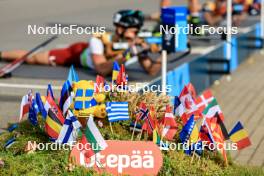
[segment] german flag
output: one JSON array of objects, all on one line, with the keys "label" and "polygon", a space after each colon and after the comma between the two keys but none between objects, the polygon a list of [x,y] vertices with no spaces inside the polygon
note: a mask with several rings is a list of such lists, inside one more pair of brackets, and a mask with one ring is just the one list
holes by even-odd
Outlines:
[{"label": "german flag", "polygon": [[238,150],[240,150],[247,147],[251,145],[251,142],[249,138],[248,134],[244,128],[240,121],[238,121],[234,128],[233,128],[229,134],[230,139],[233,143],[237,143]]},{"label": "german flag", "polygon": [[48,135],[53,138],[56,139],[58,138],[59,134],[64,123],[65,119],[63,116],[61,111],[50,94],[49,93],[46,99],[45,108],[48,113],[46,120],[45,127],[45,129]]}]

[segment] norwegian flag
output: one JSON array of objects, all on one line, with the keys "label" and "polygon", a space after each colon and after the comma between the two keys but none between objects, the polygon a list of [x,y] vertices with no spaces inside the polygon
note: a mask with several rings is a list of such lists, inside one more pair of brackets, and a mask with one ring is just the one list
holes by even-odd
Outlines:
[{"label": "norwegian flag", "polygon": [[162,137],[164,137],[169,140],[173,140],[174,137],[177,131],[177,124],[175,120],[170,106],[168,104],[166,107],[166,112],[164,117],[161,121],[161,123],[163,127],[161,133]]},{"label": "norwegian flag", "polygon": [[207,106],[212,102],[214,98],[210,90],[209,89],[205,90],[198,98],[197,96],[196,103],[197,107],[198,107],[200,112],[202,113]]},{"label": "norwegian flag", "polygon": [[140,109],[136,118],[136,122],[137,121],[141,120],[145,122],[143,123],[142,127],[142,130],[146,130],[149,134],[152,134],[154,129],[155,129],[157,123],[156,122],[154,118],[155,115],[153,107],[151,107],[151,111],[149,111],[149,110],[146,106],[146,104],[142,102],[140,105]]},{"label": "norwegian flag", "polygon": [[30,105],[31,107],[33,97],[32,92],[31,90],[28,94],[23,96],[21,101],[20,110],[19,123],[28,112],[29,114]]},{"label": "norwegian flag", "polygon": [[154,129],[155,129],[155,124],[154,120],[150,117],[148,119],[147,117],[142,127],[142,129],[147,131],[149,133],[147,134],[152,134]]},{"label": "norwegian flag", "polygon": [[194,115],[194,119],[196,120],[201,118],[202,117],[200,112],[196,104],[195,100],[192,95],[194,93],[191,93],[187,86],[185,86],[182,91],[179,97],[179,98],[181,102],[184,107],[185,111],[184,115],[182,117],[183,122],[186,123],[187,121],[191,116],[192,115]]},{"label": "norwegian flag", "polygon": [[138,115],[136,119],[138,121],[139,120],[143,120],[144,121],[147,117],[148,119],[149,114],[149,110],[147,108],[145,103],[141,103],[140,105],[140,109]]},{"label": "norwegian flag", "polygon": [[146,117],[144,121],[144,123],[142,127],[142,129],[147,131],[149,135],[150,134],[151,135],[156,127],[157,127],[157,123],[155,113],[154,107],[152,105],[150,108],[150,111]]}]

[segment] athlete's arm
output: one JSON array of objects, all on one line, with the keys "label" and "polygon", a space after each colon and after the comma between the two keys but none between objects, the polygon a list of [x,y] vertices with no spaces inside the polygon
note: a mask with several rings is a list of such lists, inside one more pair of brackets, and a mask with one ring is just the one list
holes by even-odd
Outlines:
[{"label": "athlete's arm", "polygon": [[[113,60],[107,60],[104,55],[92,54],[92,58],[94,66],[95,69],[97,73],[103,76],[106,76],[112,73],[113,64]],[[123,62],[123,57],[122,55],[118,55],[113,59],[115,60],[120,64],[124,63]]]},{"label": "athlete's arm", "polygon": [[122,54],[118,54],[112,57],[111,58],[110,56],[111,60],[107,59],[108,57],[105,56],[105,49],[102,40],[99,39],[95,37],[92,37],[89,43],[90,43],[90,48],[89,46],[90,52],[90,57],[92,61],[93,67],[97,73],[103,76],[105,76],[111,73],[112,71],[113,64],[113,60],[115,60],[119,63],[123,63],[123,58]]},{"label": "athlete's arm", "polygon": [[161,60],[159,57],[154,63],[150,57],[145,55],[146,56],[139,56],[139,62],[145,71],[149,74],[154,76],[155,75],[160,71],[161,67]]},{"label": "athlete's arm", "polygon": [[223,18],[221,17],[223,16],[218,15],[214,15],[210,12],[205,12],[204,14],[204,18],[207,23],[211,26],[215,26],[219,23],[220,23]]}]

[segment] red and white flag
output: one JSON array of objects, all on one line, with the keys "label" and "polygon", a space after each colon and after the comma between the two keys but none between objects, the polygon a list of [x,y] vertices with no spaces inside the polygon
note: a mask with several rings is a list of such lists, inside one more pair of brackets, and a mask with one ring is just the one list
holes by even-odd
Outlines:
[{"label": "red and white flag", "polygon": [[196,99],[197,95],[196,91],[194,87],[191,83],[187,84],[186,86],[190,94],[192,95],[193,99]]},{"label": "red and white flag", "polygon": [[162,124],[165,126],[177,126],[177,124],[174,117],[170,106],[168,104],[166,107],[166,110],[164,118],[162,120]]},{"label": "red and white flag", "polygon": [[161,136],[164,137],[169,140],[173,140],[174,137],[177,131],[177,124],[173,115],[172,110],[171,112],[171,108],[168,104],[168,106],[166,106],[166,112],[164,117],[161,122],[162,126],[163,126],[162,129]]},{"label": "red and white flag", "polygon": [[31,104],[32,100],[32,93],[31,90],[28,94],[23,96],[21,101],[20,110],[19,122],[21,122],[23,118],[26,114],[28,114]]},{"label": "red and white flag", "polygon": [[99,93],[103,91],[104,91],[104,87],[105,81],[104,77],[100,76],[101,75],[97,75],[96,79],[95,88],[95,93]]},{"label": "red and white flag", "polygon": [[116,83],[117,81],[117,85],[122,85],[123,86],[127,85],[127,80],[128,82],[127,77],[127,75],[125,71],[125,66],[122,64],[119,72],[117,78]]},{"label": "red and white flag", "polygon": [[212,102],[214,98],[210,90],[209,89],[205,90],[199,97],[198,96],[196,100],[197,108],[198,106],[200,112],[202,113],[207,106]]},{"label": "red and white flag", "polygon": [[[148,133],[149,134],[151,135],[156,127],[157,125],[157,123],[155,111],[153,105],[152,107],[151,105],[150,110],[145,119],[144,118],[144,122],[142,126],[142,130],[146,130]],[[143,106],[144,108],[144,104],[142,104]]]},{"label": "red and white flag", "polygon": [[196,104],[195,99],[194,99],[192,94],[189,90],[187,86],[185,86],[182,91],[179,97],[180,100],[182,105],[184,106],[185,112],[183,116],[182,117],[183,122],[186,123],[187,121],[191,116],[192,115],[194,115],[195,120],[196,120],[202,117],[200,112]]}]

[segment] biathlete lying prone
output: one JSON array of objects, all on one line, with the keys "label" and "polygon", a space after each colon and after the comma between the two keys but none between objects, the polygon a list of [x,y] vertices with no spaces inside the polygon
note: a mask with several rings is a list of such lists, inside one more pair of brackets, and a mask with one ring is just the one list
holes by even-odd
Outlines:
[{"label": "biathlete lying prone", "polygon": [[[159,71],[161,66],[160,59],[157,59],[155,62],[148,56],[147,52],[140,52],[136,51],[135,46],[140,46],[141,50],[145,51],[149,51],[152,49],[143,40],[138,38],[137,35],[144,22],[144,18],[141,11],[127,10],[122,10],[114,14],[113,20],[115,28],[115,33],[113,34],[107,33],[91,37],[89,43],[84,42],[80,42],[72,44],[68,48],[55,49],[48,51],[40,52],[27,59],[26,62],[29,64],[50,65],[53,66],[60,65],[67,66],[72,65],[86,67],[95,70],[99,74],[105,76],[111,73],[112,71],[113,62],[116,61],[121,64],[121,63],[125,63],[127,59],[125,54],[129,50],[132,55],[137,55],[139,62],[146,72],[151,75],[156,75]],[[28,51],[22,50],[15,50],[11,51],[2,51],[0,54],[0,59],[7,61],[12,61],[19,58],[24,56]],[[114,45],[120,44],[125,46],[120,47]],[[152,50],[152,52],[158,52],[158,50]]]}]

